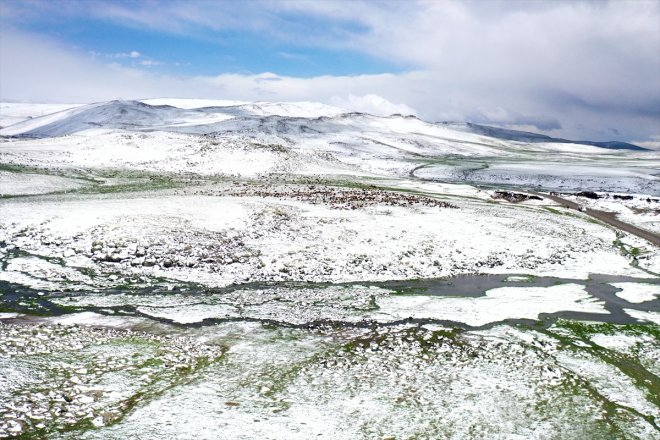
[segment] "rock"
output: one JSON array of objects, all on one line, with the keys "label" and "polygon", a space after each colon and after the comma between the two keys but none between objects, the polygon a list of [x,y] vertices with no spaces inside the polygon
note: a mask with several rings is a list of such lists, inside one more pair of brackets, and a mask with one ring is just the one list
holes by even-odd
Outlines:
[{"label": "rock", "polygon": [[601,198],[597,193],[590,191],[584,191],[576,193],[574,195],[579,197],[583,197],[591,199],[597,199]]},{"label": "rock", "polygon": [[633,196],[629,195],[616,195],[616,194],[612,196],[612,197],[617,200],[632,200],[633,198]]},{"label": "rock", "polygon": [[122,259],[120,255],[116,253],[108,253],[103,257],[103,261],[109,262],[118,263],[122,261]]},{"label": "rock", "polygon": [[492,198],[497,199],[502,199],[507,201],[511,203],[516,203],[523,202],[529,200],[543,200],[543,198],[535,195],[530,195],[521,193],[517,193],[505,191],[496,191]]},{"label": "rock", "polygon": [[18,421],[10,420],[9,423],[8,431],[13,434],[16,435],[22,432],[23,430],[23,426],[22,422]]},{"label": "rock", "polygon": [[143,261],[142,265],[146,267],[150,267],[155,265],[155,260],[151,258],[147,258]]},{"label": "rock", "polygon": [[173,261],[171,259],[167,258],[168,259],[163,260],[162,264],[164,268],[169,268],[173,266]]}]

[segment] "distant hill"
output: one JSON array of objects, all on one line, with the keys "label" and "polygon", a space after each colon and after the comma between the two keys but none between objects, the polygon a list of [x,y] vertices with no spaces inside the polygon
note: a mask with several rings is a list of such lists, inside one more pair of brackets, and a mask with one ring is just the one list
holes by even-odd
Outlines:
[{"label": "distant hill", "polygon": [[532,143],[563,143],[587,145],[614,150],[648,151],[647,149],[633,144],[617,141],[587,141],[581,140],[577,141],[551,137],[546,135],[530,132],[507,129],[477,124],[469,123],[441,122],[440,124],[448,126],[457,129],[463,128],[467,131],[498,139]]},{"label": "distant hill", "polygon": [[569,144],[615,150],[647,151],[641,147],[623,142],[576,141],[554,138],[545,135],[468,123],[429,123],[415,117],[399,115],[377,116],[364,113],[346,112],[338,108],[310,102],[284,103],[259,102],[239,103],[218,101],[161,99],[151,100],[151,104],[139,101],[109,101],[74,107],[54,113],[28,119],[0,129],[0,135],[37,138],[69,135],[92,129],[143,131],[165,131],[194,134],[225,133],[231,132],[237,135],[266,136],[274,143],[299,142],[303,145],[309,145],[312,138],[317,142],[350,146],[352,150],[366,148],[365,143],[370,145],[369,149],[393,149],[423,156],[442,154],[474,154],[478,155],[501,154],[502,149],[515,149],[522,146],[508,141],[537,145],[542,151],[561,150],[566,147],[557,144]]}]

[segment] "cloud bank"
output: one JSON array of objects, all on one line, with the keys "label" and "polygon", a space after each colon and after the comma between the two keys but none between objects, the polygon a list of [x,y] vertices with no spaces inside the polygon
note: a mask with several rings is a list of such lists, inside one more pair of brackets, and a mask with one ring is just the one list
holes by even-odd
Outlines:
[{"label": "cloud bank", "polygon": [[[660,136],[660,1],[467,2],[294,2],[153,2],[96,2],[94,7],[68,2],[55,11],[52,3],[41,3],[42,9],[27,8],[23,3],[3,2],[3,23],[0,39],[0,100],[16,100],[85,102],[119,98],[143,98],[167,96],[280,101],[305,100],[325,102],[354,110],[378,113],[413,113],[430,120],[461,120],[526,129],[575,138],[636,140],[650,141]],[[355,52],[386,59],[403,67],[403,72],[364,75],[299,77],[267,72],[242,74],[217,72],[194,76],[182,76],[160,73],[156,62],[130,67],[86,53],[21,26],[39,18],[32,15],[52,13],[64,18],[85,15],[91,20],[103,20],[119,26],[139,26],[182,38],[213,39],[216,31],[225,29],[254,33],[282,44]]]}]

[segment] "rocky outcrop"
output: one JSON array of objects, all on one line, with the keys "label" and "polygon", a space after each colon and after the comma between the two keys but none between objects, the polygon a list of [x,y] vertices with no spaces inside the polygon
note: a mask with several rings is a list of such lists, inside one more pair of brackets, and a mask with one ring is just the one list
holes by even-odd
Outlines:
[{"label": "rocky outcrop", "polygon": [[526,194],[522,193],[517,193],[505,191],[496,191],[492,197],[492,198],[497,199],[502,199],[507,201],[511,203],[518,203],[523,202],[529,200],[543,200],[543,198],[539,196]]}]

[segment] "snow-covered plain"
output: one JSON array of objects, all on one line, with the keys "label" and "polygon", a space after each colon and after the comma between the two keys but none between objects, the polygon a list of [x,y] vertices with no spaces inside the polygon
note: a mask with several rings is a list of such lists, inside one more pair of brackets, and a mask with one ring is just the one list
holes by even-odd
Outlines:
[{"label": "snow-covered plain", "polygon": [[[546,199],[511,202],[494,195],[499,188],[531,195],[532,190],[634,194],[633,199],[574,197],[580,204],[617,213],[620,219],[657,233],[659,153],[616,150],[569,143],[533,143],[492,138],[461,124],[438,124],[403,115],[379,117],[312,103],[254,103],[163,98],[72,106],[0,104],[0,329],[0,365],[7,373],[1,381],[0,438],[19,434],[68,438],[207,438],[215,431],[228,438],[548,438],[599,438],[616,432],[627,438],[658,438],[657,382],[660,250],[652,244]],[[181,338],[167,349],[168,338]],[[52,377],[42,373],[55,364]]]}]

